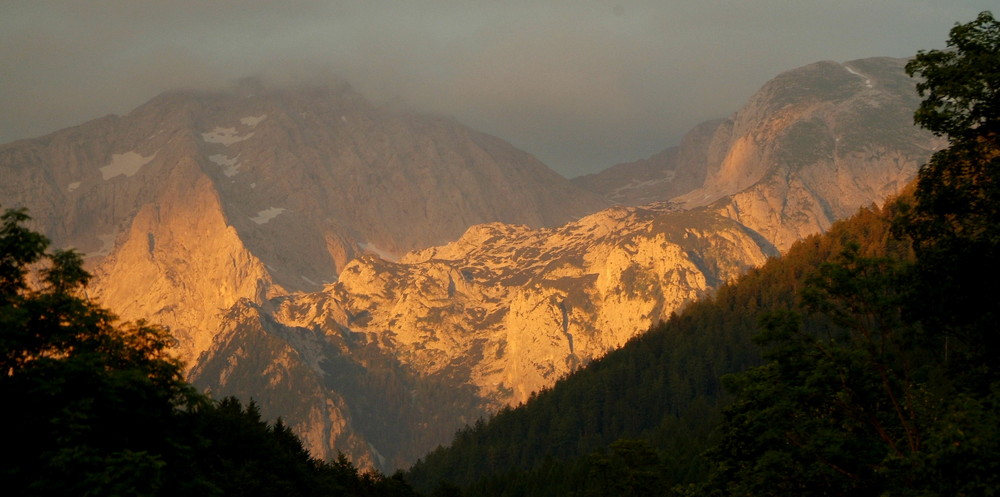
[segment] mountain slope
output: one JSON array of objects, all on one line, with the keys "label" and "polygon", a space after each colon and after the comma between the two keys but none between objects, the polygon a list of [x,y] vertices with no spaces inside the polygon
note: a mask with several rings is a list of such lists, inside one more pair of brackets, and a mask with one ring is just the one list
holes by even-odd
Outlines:
[{"label": "mountain slope", "polygon": [[[319,458],[345,451],[353,460],[385,469],[403,466],[482,413],[517,403],[604,354],[785,248],[790,239],[823,228],[828,219],[876,201],[913,174],[934,143],[899,117],[912,113],[896,60],[878,59],[847,64],[822,63],[784,73],[730,119],[701,126],[676,150],[639,167],[643,173],[624,182],[594,181],[617,189],[621,199],[652,199],[662,185],[675,201],[609,209],[578,218],[609,202],[562,179],[526,154],[450,121],[373,106],[347,88],[271,90],[250,83],[232,92],[176,92],[163,95],[125,117],[111,116],[45,137],[0,146],[0,171],[11,181],[0,186],[4,205],[27,205],[58,244],[71,244],[96,254],[90,261],[98,277],[91,294],[127,318],[148,317],[171,327],[195,383],[219,395],[254,397],[268,416],[283,416]],[[619,167],[622,178],[634,167]]]},{"label": "mountain slope", "polygon": [[[341,419],[372,445],[370,451],[350,452],[359,461],[376,462],[382,468],[403,467],[436,445],[445,442],[458,426],[501,407],[522,402],[560,377],[622,345],[639,330],[681,308],[719,284],[763,262],[771,252],[756,236],[726,218],[707,212],[675,212],[666,216],[661,209],[621,208],[603,211],[559,228],[538,230],[496,223],[476,226],[452,244],[409,253],[396,263],[368,255],[348,263],[337,282],[319,292],[290,295],[268,301],[273,321],[283,329],[324,337],[326,344],[342,344],[340,352],[305,346],[291,337],[295,332],[280,332],[252,325],[253,333],[265,333],[271,339],[248,341],[235,334],[220,334],[192,373],[192,382],[219,395],[250,395],[302,433],[314,454],[333,455],[332,447],[347,451],[348,441],[318,423],[325,419]],[[356,392],[353,382],[363,376],[388,377],[395,393],[372,405],[371,399],[386,391],[383,387],[365,390],[343,406],[329,403],[325,415],[315,419],[301,410],[318,397]],[[331,394],[313,393],[295,401],[279,392],[311,389],[325,378]],[[352,375],[337,375],[314,365],[345,360],[353,364]],[[403,408],[409,415],[379,428],[369,422]],[[274,348],[301,350],[278,361]],[[283,376],[281,368],[310,369],[314,372]],[[240,330],[249,324],[226,320],[224,328]],[[229,370],[244,371],[244,379],[233,379]],[[261,388],[262,383],[284,385],[279,389]],[[374,362],[363,355],[382,358]]]},{"label": "mountain slope", "polygon": [[628,465],[645,465],[663,476],[660,489],[703,479],[708,471],[703,452],[710,446],[721,417],[721,407],[728,402],[721,376],[760,364],[760,351],[750,338],[757,331],[759,318],[770,311],[793,309],[807,278],[823,263],[838,255],[849,240],[860,243],[868,255],[884,254],[889,231],[888,217],[879,209],[865,210],[833,227],[829,233],[813,236],[793,245],[787,253],[721,288],[716,295],[696,302],[679,315],[630,340],[626,345],[563,379],[522,406],[505,410],[486,422],[459,431],[451,445],[430,452],[410,469],[406,479],[419,490],[429,491],[443,481],[458,485],[471,495],[567,495],[595,489],[594,485],[613,477],[619,469],[612,460],[618,453],[613,443],[621,439],[632,448],[649,448],[644,461],[626,460]]},{"label": "mountain slope", "polygon": [[913,125],[912,114],[919,102],[912,79],[904,73],[905,59],[871,58],[842,63],[820,62],[784,72],[764,85],[745,106],[728,119],[706,122],[690,132],[678,147],[668,149],[644,161],[619,165],[599,174],[573,179],[577,184],[620,204],[635,205],[654,200],[672,200],[688,208],[711,205],[713,209],[764,235],[782,251],[799,238],[827,229],[834,221],[851,214],[858,206],[881,203],[914,177],[916,170],[944,141]]},{"label": "mountain slope", "polygon": [[453,240],[472,224],[499,221],[542,227],[561,224],[607,205],[601,199],[580,190],[529,155],[496,138],[468,129],[453,121],[373,105],[348,87],[269,89],[250,81],[228,92],[181,91],[163,94],[123,117],[109,116],[37,139],[19,141],[0,147],[0,201],[7,206],[27,206],[41,229],[59,246],[74,246],[91,256],[90,265],[98,276],[92,293],[127,319],[148,318],[169,326],[179,338],[183,358],[191,364],[210,342],[223,312],[243,297],[257,303],[289,291],[316,290],[335,278],[346,262],[365,252],[390,255]]},{"label": "mountain slope", "polygon": [[[453,244],[410,253],[397,263],[366,256],[345,267],[340,280],[321,294],[295,296],[284,301],[286,306],[324,310],[315,314],[297,312],[291,322],[335,322],[358,333],[377,336],[376,343],[416,369],[428,374],[449,370],[477,387],[480,395],[495,402],[491,407],[520,402],[575,368],[623,344],[638,330],[666,317],[714,287],[763,262],[769,253],[753,235],[734,223],[710,213],[677,213],[668,216],[657,210],[632,208],[603,211],[557,229],[541,230],[498,224],[475,226]],[[277,313],[279,321],[289,314]]]},{"label": "mountain slope", "polygon": [[369,342],[364,335],[349,332],[339,333],[314,327],[299,327],[282,324],[259,306],[245,299],[228,311],[214,345],[190,374],[196,385],[217,397],[232,395],[259,400],[263,416],[272,419],[281,417],[300,437],[315,457],[335,458],[338,451],[348,455],[361,467],[400,467],[420,456],[425,450],[450,436],[455,421],[469,422],[485,414],[471,389],[457,387],[442,376],[419,374]]},{"label": "mountain slope", "polygon": [[905,186],[932,152],[944,145],[943,140],[913,125],[912,114],[919,102],[912,80],[902,71],[906,60],[878,58],[843,63],[821,62],[782,74],[770,82],[732,119],[732,130],[728,138],[731,145],[725,159],[709,170],[705,186],[675,199],[688,207],[711,204],[713,209],[764,235],[782,251],[804,236],[825,230],[835,221],[853,213],[858,206],[879,204]]},{"label": "mountain slope", "polygon": [[[821,64],[790,71],[762,89],[760,94],[730,120],[709,124],[694,132],[674,156],[683,158],[693,178],[696,163],[703,165],[703,180],[698,195],[722,195],[728,189],[742,188],[733,198],[751,192],[768,200],[751,211],[778,228],[760,232],[733,221],[726,196],[710,204],[686,208],[672,202],[608,209],[560,227],[542,230],[500,223],[475,226],[451,244],[414,251],[394,261],[370,255],[349,262],[338,280],[320,292],[297,294],[272,302],[274,320],[286,326],[320,330],[331,337],[354,337],[416,375],[442,379],[451,388],[474,392],[476,405],[490,411],[522,402],[574,370],[616,348],[660,320],[773,255],[790,237],[821,229],[825,218],[814,211],[794,213],[791,206],[819,202],[853,209],[879,201],[905,178],[912,178],[932,143],[899,116],[912,112],[903,87],[885,89],[888,108],[884,123],[902,131],[905,140],[876,133],[843,134],[842,150],[887,150],[907,161],[864,161],[851,154],[839,161],[815,160],[814,150],[824,150],[827,134],[797,135],[791,131],[825,115],[834,122],[852,113],[869,88],[852,73],[819,89],[808,86],[832,66]],[[395,440],[394,450],[378,447],[387,460],[403,461],[402,452],[416,453],[411,434]],[[863,168],[849,188],[828,187],[849,179],[837,175]],[[229,393],[214,376],[195,381],[224,393]],[[871,60],[874,65],[902,71],[896,60]],[[371,415],[363,410],[348,410],[347,418],[356,419]],[[835,216],[839,210],[831,210],[822,216]],[[797,108],[787,102],[807,102]]]},{"label": "mountain slope", "polygon": [[621,205],[636,206],[670,199],[689,192],[704,184],[709,166],[708,161],[712,153],[711,148],[719,146],[713,143],[716,131],[727,121],[723,120],[713,120],[702,123],[685,134],[680,145],[668,148],[646,159],[616,165],[597,173],[573,178],[573,182],[581,187],[604,196],[610,201]]}]

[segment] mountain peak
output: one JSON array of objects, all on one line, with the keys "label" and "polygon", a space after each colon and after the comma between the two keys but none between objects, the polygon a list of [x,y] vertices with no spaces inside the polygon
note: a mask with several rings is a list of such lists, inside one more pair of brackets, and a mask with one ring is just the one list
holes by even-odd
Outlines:
[{"label": "mountain peak", "polygon": [[[530,155],[499,139],[465,127],[455,121],[383,108],[369,102],[346,85],[274,87],[246,78],[227,91],[178,90],[162,94],[124,116],[101,119],[36,140],[26,140],[5,146],[0,157],[4,206],[27,206],[57,246],[75,246],[90,254],[106,304],[128,318],[154,318],[200,345],[186,349],[185,359],[192,362],[208,343],[196,334],[214,333],[206,320],[241,297],[261,304],[266,296],[287,291],[317,290],[334,280],[348,261],[364,253],[395,255],[456,239],[471,225],[495,221],[521,223],[537,227],[561,224],[607,205],[597,196],[579,189]],[[218,291],[220,273],[244,271],[247,281],[221,293],[226,301],[182,302],[179,296]],[[212,253],[231,258],[216,268],[188,272],[177,270],[178,261],[213,260]],[[128,271],[144,275],[152,292],[137,292]],[[202,224],[175,219],[172,212],[197,217]],[[201,239],[219,242],[207,253]]]}]

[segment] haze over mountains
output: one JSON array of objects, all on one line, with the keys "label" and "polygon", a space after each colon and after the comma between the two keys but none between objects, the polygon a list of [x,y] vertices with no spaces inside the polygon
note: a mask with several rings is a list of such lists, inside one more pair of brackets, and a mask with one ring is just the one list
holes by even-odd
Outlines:
[{"label": "haze over mountains", "polygon": [[74,246],[88,253],[97,278],[90,295],[128,319],[145,318],[171,327],[194,382],[218,395],[254,396],[267,416],[281,416],[320,458],[342,451],[364,466],[401,467],[448,438],[455,428],[505,404],[517,403],[749,268],[862,206],[882,201],[906,183],[939,143],[912,125],[911,114],[918,101],[898,59],[867,59],[845,63],[822,62],[780,74],[730,118],[700,124],[677,148],[588,177],[566,180],[523,151],[450,120],[372,105],[347,87],[271,89],[247,82],[228,93],[173,92],[159,96],[124,117],[110,116],[43,137],[0,146],[0,201],[5,206],[27,206],[39,227],[60,246]]}]

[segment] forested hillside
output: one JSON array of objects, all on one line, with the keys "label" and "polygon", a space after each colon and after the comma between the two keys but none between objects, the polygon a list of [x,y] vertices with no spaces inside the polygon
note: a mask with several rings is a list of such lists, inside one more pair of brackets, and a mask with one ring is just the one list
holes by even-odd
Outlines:
[{"label": "forested hillside", "polygon": [[316,460],[283,422],[264,422],[256,404],[203,396],[182,379],[182,366],[170,355],[168,331],[142,322],[123,323],[88,299],[82,256],[71,250],[48,252],[48,239],[26,227],[29,217],[23,209],[0,214],[0,398],[6,399],[0,422],[13,431],[0,458],[0,488],[5,495],[412,495],[490,495],[879,496],[996,495],[1000,488],[1000,368],[997,363],[1000,256],[1000,23],[987,11],[952,30],[948,50],[919,53],[906,67],[923,101],[914,121],[949,142],[921,169],[915,186],[883,207],[866,208],[822,234],[811,237],[632,340],[515,407],[459,432],[451,446],[430,453],[404,474],[362,473],[343,456],[331,461]]},{"label": "forested hillside", "polygon": [[[655,488],[705,479],[709,465],[702,453],[708,448],[722,419],[721,408],[732,400],[723,387],[721,377],[761,364],[760,349],[752,340],[762,316],[772,311],[795,309],[808,278],[852,242],[860,244],[865,255],[882,256],[889,250],[889,217],[883,209],[871,208],[835,225],[828,234],[812,236],[795,245],[785,256],[773,260],[719,290],[715,297],[692,304],[683,313],[655,327],[531,399],[525,406],[500,412],[490,420],[459,432],[451,446],[433,451],[412,468],[406,478],[418,489],[431,490],[442,480],[469,490],[469,495],[559,495],[593,489],[599,480],[611,486],[626,473],[645,470],[655,473]],[[810,322],[823,327],[827,321],[818,316]],[[628,461],[638,449],[644,455],[640,460]]]},{"label": "forested hillside", "polygon": [[0,494],[57,496],[70,495],[127,496],[189,495],[209,496],[356,495],[413,495],[412,490],[400,478],[361,472],[343,456],[329,463],[313,458],[284,423],[266,423],[254,402],[244,405],[234,397],[213,401],[182,380],[180,364],[169,353],[170,335],[163,329],[142,323],[121,323],[106,310],[91,303],[83,290],[91,276],[82,269],[82,256],[72,251],[47,252],[48,239],[24,226],[29,218],[25,210],[7,210],[0,219],[0,396],[5,400],[0,421],[9,431],[0,461]]},{"label": "forested hillside", "polygon": [[947,51],[920,52],[906,67],[924,101],[914,118],[918,125],[948,139],[949,147],[936,153],[922,169],[913,191],[883,208],[866,209],[822,235],[798,242],[782,257],[722,288],[713,299],[700,302],[527,402],[459,433],[451,447],[438,449],[416,464],[407,476],[417,488],[481,495],[916,495],[989,495],[1000,489],[1000,379],[993,354],[997,347],[996,315],[1000,269],[1000,111],[1000,24],[986,11],[973,22],[953,28]]},{"label": "forested hillside", "polygon": [[[1000,24],[986,11],[975,20],[952,28],[948,51],[920,52],[907,66],[907,73],[918,78],[917,90],[925,99],[915,115],[916,123],[950,141],[920,171],[913,199],[900,202],[891,220],[900,249],[873,255],[851,246],[839,257],[821,266],[803,295],[803,307],[795,313],[773,313],[764,323],[759,339],[767,346],[766,363],[733,378],[737,401],[727,410],[720,443],[709,452],[714,464],[709,484],[697,489],[703,495],[992,495],[1000,488],[1000,375],[996,364],[998,287],[995,283],[1000,275],[1000,68]],[[832,326],[815,330],[803,319],[809,312],[826,317]]]}]

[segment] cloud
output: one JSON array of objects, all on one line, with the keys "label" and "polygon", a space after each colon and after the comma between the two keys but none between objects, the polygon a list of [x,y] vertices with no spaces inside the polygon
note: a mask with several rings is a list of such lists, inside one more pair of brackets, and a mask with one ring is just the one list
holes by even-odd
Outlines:
[{"label": "cloud", "polygon": [[990,6],[980,0],[913,0],[797,2],[791,0],[727,1],[573,1],[531,2],[387,1],[153,0],[35,1],[13,0],[0,7],[0,68],[0,142],[35,136],[109,113],[125,113],[163,91],[180,87],[215,87],[251,74],[276,82],[319,81],[338,76],[372,99],[400,99],[418,110],[451,115],[465,123],[513,142],[568,176],[591,172],[616,163],[645,157],[679,141],[681,134],[700,121],[733,113],[761,85],[779,72],[821,59],[846,60],[871,56],[908,56],[920,49],[943,48],[948,29],[956,22],[966,22]]}]

